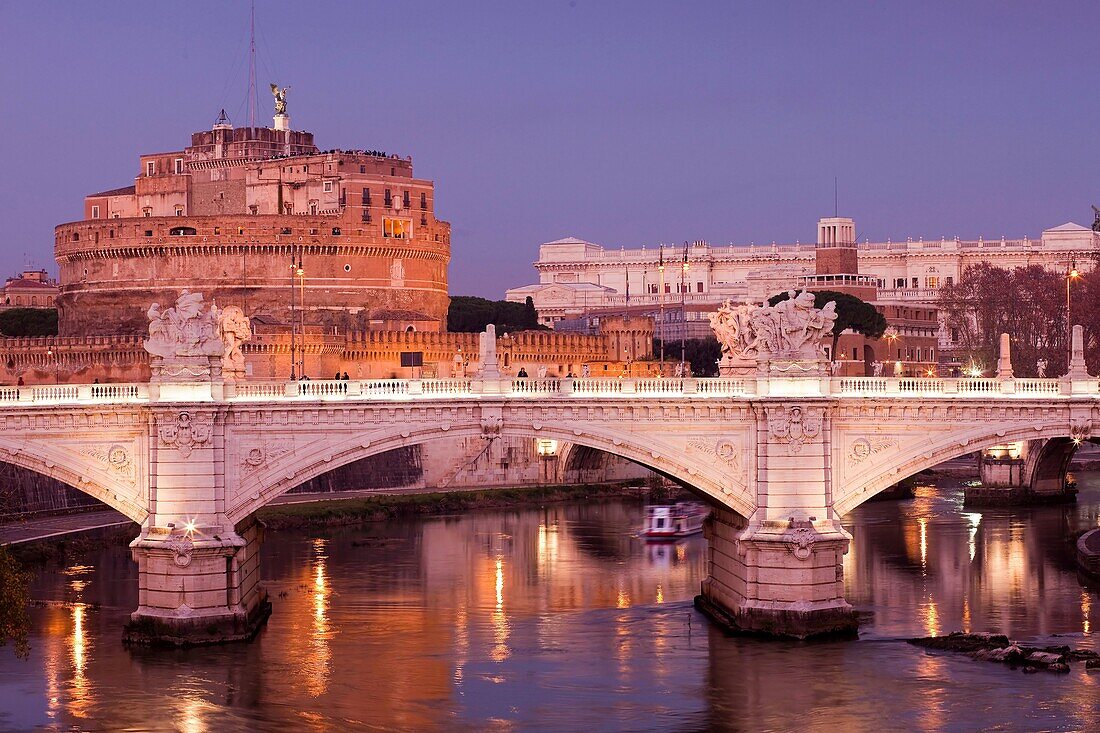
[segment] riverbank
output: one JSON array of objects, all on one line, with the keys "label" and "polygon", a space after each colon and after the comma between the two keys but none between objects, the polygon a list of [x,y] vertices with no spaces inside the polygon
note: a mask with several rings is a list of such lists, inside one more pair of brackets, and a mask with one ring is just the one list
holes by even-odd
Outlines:
[{"label": "riverbank", "polygon": [[[286,495],[283,503],[267,505],[256,514],[270,530],[293,529],[356,525],[402,517],[444,515],[476,510],[491,510],[528,508],[583,499],[601,500],[646,497],[651,491],[634,482],[605,485],[588,484],[486,489],[470,491],[426,492],[363,496],[358,493],[345,497],[336,492],[309,500],[302,500],[303,495]],[[126,521],[59,533],[52,533],[5,546],[11,555],[26,566],[62,561],[80,553],[105,547],[129,544],[141,529],[136,523]]]},{"label": "riverbank", "polygon": [[649,495],[649,489],[632,482],[628,484],[596,485],[565,485],[441,492],[361,497],[338,502],[330,501],[305,502],[266,506],[257,512],[257,517],[272,530],[354,525],[402,517],[447,515],[474,510],[495,510],[515,508],[529,508],[545,504],[568,502],[583,499],[608,499],[641,498]]}]

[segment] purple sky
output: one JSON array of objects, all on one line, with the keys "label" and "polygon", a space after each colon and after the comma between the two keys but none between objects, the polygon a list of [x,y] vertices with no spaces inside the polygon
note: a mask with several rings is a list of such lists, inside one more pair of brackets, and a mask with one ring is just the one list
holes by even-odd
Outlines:
[{"label": "purple sky", "polygon": [[[538,243],[571,234],[613,247],[704,239],[714,243],[813,240],[816,218],[833,213],[833,175],[840,178],[840,214],[856,217],[860,239],[1031,236],[1070,219],[1091,225],[1090,203],[1100,203],[1094,172],[1100,156],[1100,3],[595,2],[591,0],[524,2],[272,2],[258,1],[260,116],[270,124],[269,80],[293,86],[288,102],[294,128],[314,131],[320,147],[377,148],[413,156],[417,175],[435,180],[437,213],[452,223],[451,292],[498,298],[509,287],[533,282]],[[0,119],[3,171],[0,175],[0,275],[31,263],[52,270],[52,227],[80,217],[83,194],[132,183],[139,153],[179,149],[224,106],[237,124],[245,124],[247,1],[0,3]]]}]

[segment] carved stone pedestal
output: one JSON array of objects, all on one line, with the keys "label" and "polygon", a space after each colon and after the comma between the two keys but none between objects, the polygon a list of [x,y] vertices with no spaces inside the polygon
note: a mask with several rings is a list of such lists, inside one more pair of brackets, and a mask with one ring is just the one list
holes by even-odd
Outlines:
[{"label": "carved stone pedestal", "polygon": [[709,543],[708,577],[702,583],[702,592],[695,600],[696,606],[718,623],[734,631],[802,639],[822,635],[855,635],[858,626],[856,613],[844,599],[841,559],[847,550],[850,537],[839,525],[831,522],[808,522],[772,523],[762,526],[746,526],[745,521],[732,512],[716,509],[707,521],[705,533]]},{"label": "carved stone pedestal", "polygon": [[131,543],[131,551],[139,572],[139,607],[132,615],[124,636],[127,643],[180,646],[218,643],[251,639],[270,614],[271,605],[259,582],[259,552],[263,539],[263,524],[250,518],[233,529],[202,527],[189,531],[179,527],[147,530]]}]

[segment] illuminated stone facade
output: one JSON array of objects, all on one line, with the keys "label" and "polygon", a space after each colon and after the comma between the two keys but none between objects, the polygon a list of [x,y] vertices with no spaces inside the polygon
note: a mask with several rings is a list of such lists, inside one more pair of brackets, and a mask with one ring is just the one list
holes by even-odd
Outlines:
[{"label": "illuminated stone facade", "polygon": [[171,302],[182,288],[202,292],[207,301],[241,306],[249,317],[261,316],[278,323],[316,325],[330,332],[365,330],[381,319],[402,330],[444,330],[448,305],[447,268],[450,256],[450,226],[436,218],[433,181],[413,177],[412,160],[375,151],[319,151],[308,132],[262,128],[233,128],[223,116],[212,130],[192,134],[191,145],[180,151],[141,156],[135,185],[86,196],[83,221],[59,225],[55,230],[55,254],[60,270],[59,319],[62,336],[134,334],[144,331],[146,310],[152,302]]}]

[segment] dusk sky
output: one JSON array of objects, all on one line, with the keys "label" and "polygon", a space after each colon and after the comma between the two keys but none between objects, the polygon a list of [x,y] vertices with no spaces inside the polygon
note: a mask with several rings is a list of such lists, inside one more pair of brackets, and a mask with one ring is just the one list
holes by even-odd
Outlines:
[{"label": "dusk sky", "polygon": [[[451,293],[501,298],[506,288],[534,282],[538,244],[570,234],[616,248],[700,239],[721,243],[812,241],[818,217],[833,214],[833,176],[840,178],[840,214],[855,217],[860,239],[1031,236],[1069,220],[1091,225],[1091,203],[1100,204],[1095,172],[1100,156],[1100,3],[595,2],[591,0],[527,2],[260,2],[257,6],[261,121],[271,125],[270,81],[292,86],[288,102],[293,128],[313,131],[320,148],[376,148],[413,157],[416,175],[435,180],[437,214],[452,223]],[[193,131],[208,129],[223,106],[237,125],[246,124],[248,4],[245,0],[110,3],[0,2],[0,120],[4,163],[0,181],[0,276],[32,264],[53,271],[53,225],[81,218],[84,194],[133,183],[140,153],[182,149]]]}]

